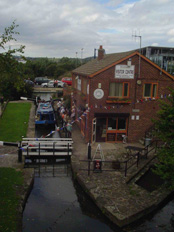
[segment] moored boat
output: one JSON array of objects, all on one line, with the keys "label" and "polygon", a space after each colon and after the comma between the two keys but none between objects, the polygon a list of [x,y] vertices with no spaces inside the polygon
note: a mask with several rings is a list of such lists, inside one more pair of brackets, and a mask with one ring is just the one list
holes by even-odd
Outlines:
[{"label": "moored boat", "polygon": [[36,127],[38,125],[54,125],[56,122],[54,110],[50,102],[40,102],[38,105],[38,107],[36,111],[36,116],[35,123]]}]

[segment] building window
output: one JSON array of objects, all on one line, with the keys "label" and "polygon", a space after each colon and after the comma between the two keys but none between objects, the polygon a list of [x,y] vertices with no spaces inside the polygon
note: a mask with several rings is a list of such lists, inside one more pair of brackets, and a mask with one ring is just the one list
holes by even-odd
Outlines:
[{"label": "building window", "polygon": [[83,79],[83,85],[82,92],[85,94],[87,94],[87,80],[85,79]]},{"label": "building window", "polygon": [[78,79],[77,82],[77,89],[81,91],[81,79]]},{"label": "building window", "polygon": [[108,130],[116,130],[116,120],[118,119],[114,118],[108,118]]},{"label": "building window", "polygon": [[118,97],[122,98],[123,97],[128,97],[129,93],[129,84],[127,83],[110,83],[109,94],[109,96]]},{"label": "building window", "polygon": [[143,97],[148,98],[156,98],[157,96],[157,84],[151,83],[146,83],[145,85],[144,83],[144,88]]}]

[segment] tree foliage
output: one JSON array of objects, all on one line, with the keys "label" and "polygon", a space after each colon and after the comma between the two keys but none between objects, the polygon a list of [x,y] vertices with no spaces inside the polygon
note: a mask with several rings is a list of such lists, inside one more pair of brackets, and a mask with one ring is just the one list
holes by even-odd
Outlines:
[{"label": "tree foliage", "polygon": [[34,80],[35,77],[44,76],[46,76],[50,78],[57,79],[66,73],[71,71],[80,65],[80,60],[66,57],[64,57],[60,59],[39,58],[36,58],[31,60],[27,60],[27,62],[25,66],[25,72],[24,70],[25,75],[30,74],[30,78]]},{"label": "tree foliage", "polygon": [[159,163],[156,166],[155,172],[163,179],[164,179],[166,183],[169,188],[174,189],[174,177],[173,173],[174,167],[174,90],[171,89],[171,93],[169,97],[168,96],[167,101],[161,101],[159,113],[158,111],[158,119],[154,120],[156,129],[157,129],[156,136],[163,142],[163,146],[162,148],[158,150],[157,155]]},{"label": "tree foliage", "polygon": [[14,30],[19,26],[17,24],[16,26],[15,21],[14,21],[10,27],[6,28],[5,28],[4,32],[0,37],[0,47],[4,52],[0,54],[0,94],[6,98],[7,99],[18,99],[21,95],[25,95],[26,96],[31,93],[32,89],[27,86],[26,85],[24,81],[23,70],[23,65],[18,62],[15,58],[14,55],[17,53],[23,54],[25,46],[22,46],[22,44],[19,48],[11,49],[7,50],[9,51],[5,51],[5,46],[8,42],[17,40],[14,37],[14,35],[18,35],[20,33]]}]

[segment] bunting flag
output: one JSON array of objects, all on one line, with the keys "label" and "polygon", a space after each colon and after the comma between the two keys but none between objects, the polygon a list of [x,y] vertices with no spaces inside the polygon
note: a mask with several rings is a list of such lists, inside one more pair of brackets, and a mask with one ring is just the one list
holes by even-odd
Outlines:
[{"label": "bunting flag", "polygon": [[[85,112],[85,116],[89,111],[90,113],[90,110],[94,108],[97,109],[104,109],[108,110],[117,109],[123,108],[123,107],[128,105],[132,105],[132,106],[139,103],[140,104],[147,103],[149,102],[158,100],[160,97],[161,99],[166,98],[171,96],[170,94],[166,95],[168,94],[161,94],[161,96],[157,98],[150,98],[138,99],[135,101],[131,103],[128,103],[124,102],[127,104],[121,103],[120,103],[116,105],[102,106],[100,103],[99,106],[96,102],[95,104],[90,106],[91,107],[88,107],[84,113],[82,113],[83,116]],[[73,100],[73,105],[78,111],[79,113],[80,111],[80,109],[76,106],[74,101]],[[80,117],[78,120],[78,122],[80,118],[81,119]],[[155,107],[152,108],[155,109]]]}]

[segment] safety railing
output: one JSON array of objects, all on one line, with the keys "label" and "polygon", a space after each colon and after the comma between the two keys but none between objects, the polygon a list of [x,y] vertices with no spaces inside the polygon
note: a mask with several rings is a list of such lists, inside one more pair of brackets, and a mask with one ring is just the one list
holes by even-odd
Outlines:
[{"label": "safety railing", "polygon": [[[92,160],[91,157],[91,148],[89,144],[88,149],[88,159],[86,160],[80,160],[80,162],[86,162],[87,164],[87,168],[80,168],[79,170],[87,171],[89,176],[92,170],[95,173],[100,173],[104,171],[110,172],[117,171],[123,171],[126,178],[128,170],[132,168],[134,165],[137,169],[142,159],[148,159],[148,157],[151,152],[151,155],[153,150],[154,152],[153,154],[155,158],[155,156],[157,149],[161,147],[162,144],[160,140],[154,140],[156,141],[152,141],[150,144],[143,148],[141,152],[136,152],[135,154],[131,154],[126,160],[122,161],[115,160],[109,161],[98,159]],[[107,169],[105,164],[112,164],[112,168],[108,169]],[[91,165],[92,163],[92,167],[91,169]]]}]

